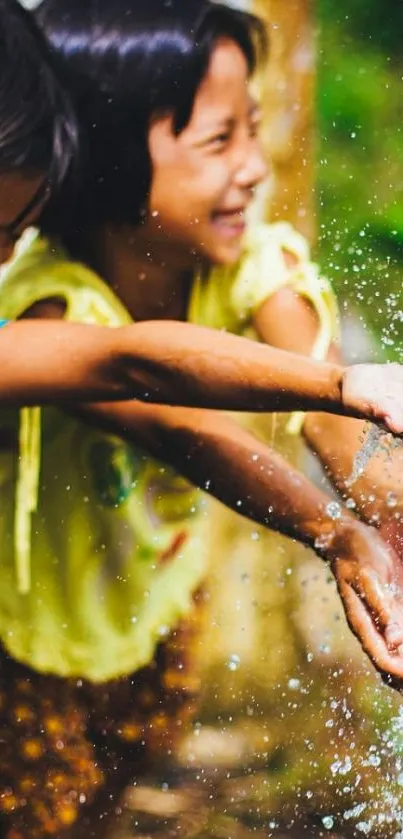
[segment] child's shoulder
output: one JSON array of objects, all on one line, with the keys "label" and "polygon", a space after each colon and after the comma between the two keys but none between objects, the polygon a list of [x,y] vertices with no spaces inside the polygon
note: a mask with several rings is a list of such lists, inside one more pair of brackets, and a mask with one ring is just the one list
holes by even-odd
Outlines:
[{"label": "child's shoulder", "polygon": [[287,222],[263,223],[250,224],[245,235],[241,257],[237,263],[229,269],[215,268],[211,278],[217,289],[225,290],[225,295],[232,310],[239,321],[244,323],[250,320],[263,301],[278,290],[289,283],[291,267],[306,265],[310,260],[310,251],[308,241]]},{"label": "child's shoulder", "polygon": [[235,332],[241,331],[251,318],[254,312],[268,296],[288,283],[290,272],[289,256],[293,266],[306,265],[310,260],[310,251],[308,241],[288,222],[267,223],[263,222],[255,222],[249,225],[245,234],[241,256],[233,266],[214,266],[207,278],[197,277],[193,286],[189,316],[190,320],[215,328],[222,328]]},{"label": "child's shoulder", "polygon": [[72,260],[62,246],[43,237],[36,230],[28,230],[17,245],[12,259],[0,272],[0,315],[13,320],[40,301],[56,298],[64,301],[66,309],[66,317],[74,321],[116,325],[127,323],[130,319],[120,302],[104,280],[83,264]]},{"label": "child's shoulder", "polygon": [[252,224],[248,227],[245,238],[245,244],[243,256],[240,263],[249,257],[266,252],[275,251],[285,251],[292,254],[297,260],[302,262],[310,259],[310,248],[307,239],[300,233],[296,229],[291,223],[280,221],[278,222],[269,223],[261,222]]},{"label": "child's shoulder", "polygon": [[75,273],[75,266],[69,260],[63,249],[42,237],[35,228],[28,228],[16,244],[12,258],[0,268],[0,294],[12,292],[14,286],[34,282],[39,292],[41,288],[56,271],[73,277]]}]

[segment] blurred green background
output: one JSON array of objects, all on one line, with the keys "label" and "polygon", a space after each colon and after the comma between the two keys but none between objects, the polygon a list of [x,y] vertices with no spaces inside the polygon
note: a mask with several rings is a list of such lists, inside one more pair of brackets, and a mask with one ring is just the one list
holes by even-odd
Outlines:
[{"label": "blurred green background", "polygon": [[401,47],[403,28],[403,2],[396,0],[317,0],[317,18],[319,27],[318,50],[318,113],[319,120],[318,177],[319,222],[318,258],[347,306],[357,306],[360,314],[376,337],[378,345],[389,358],[403,358],[403,302],[401,296],[403,269],[403,56]]}]

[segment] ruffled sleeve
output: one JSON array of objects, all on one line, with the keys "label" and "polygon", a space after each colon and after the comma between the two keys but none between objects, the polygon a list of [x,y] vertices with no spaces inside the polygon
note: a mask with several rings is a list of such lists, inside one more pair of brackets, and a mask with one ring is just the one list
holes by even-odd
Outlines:
[{"label": "ruffled sleeve", "polygon": [[[251,226],[245,237],[243,254],[236,266],[214,268],[206,278],[196,278],[192,293],[189,320],[214,328],[225,329],[239,334],[253,319],[254,315],[267,299],[282,288],[289,287],[309,301],[316,312],[318,319],[318,332],[310,355],[317,360],[324,360],[333,341],[339,338],[339,315],[336,297],[328,280],[321,276],[317,265],[311,261],[309,244],[289,223],[280,222],[272,224],[260,224]],[[299,412],[292,415],[287,425],[287,430],[291,435],[300,433],[304,416]],[[293,257],[294,266],[290,268],[285,257],[286,252]]]}]

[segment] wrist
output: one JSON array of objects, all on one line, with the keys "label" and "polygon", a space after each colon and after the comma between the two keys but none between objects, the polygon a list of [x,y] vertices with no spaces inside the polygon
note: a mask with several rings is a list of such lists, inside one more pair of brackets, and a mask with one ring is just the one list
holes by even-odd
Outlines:
[{"label": "wrist", "polygon": [[[305,380],[308,384],[309,389],[314,411],[321,412],[325,412],[337,414],[344,413],[343,386],[343,381],[347,368],[340,365],[329,362],[315,362],[315,371],[309,370],[306,371]],[[311,358],[308,363],[312,364]],[[313,409],[308,407],[308,411]]]},{"label": "wrist", "polygon": [[326,561],[331,561],[334,557],[336,546],[350,534],[354,531],[355,527],[359,526],[359,522],[351,515],[347,512],[343,510],[339,518],[335,519],[331,519],[329,515],[325,515],[318,521],[309,523],[307,529],[308,543],[318,556]]},{"label": "wrist", "polygon": [[343,394],[343,383],[345,374],[347,368],[341,365],[335,364],[331,364],[330,381],[329,385],[330,389],[330,398],[339,409],[344,407]]}]

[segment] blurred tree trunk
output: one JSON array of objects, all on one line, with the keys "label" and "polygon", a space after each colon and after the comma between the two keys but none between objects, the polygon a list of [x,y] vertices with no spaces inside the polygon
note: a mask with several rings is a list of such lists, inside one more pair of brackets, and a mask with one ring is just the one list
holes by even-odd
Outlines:
[{"label": "blurred tree trunk", "polygon": [[289,220],[305,235],[311,238],[313,231],[313,170],[315,58],[314,27],[311,0],[256,0],[247,4],[266,21],[270,42],[270,59],[264,82],[264,143],[273,166],[274,182],[269,207],[271,220]]}]

